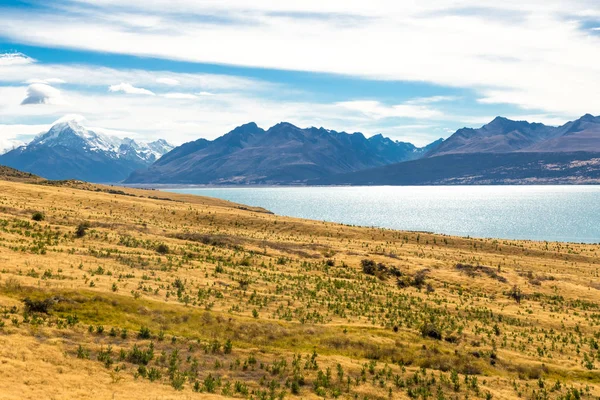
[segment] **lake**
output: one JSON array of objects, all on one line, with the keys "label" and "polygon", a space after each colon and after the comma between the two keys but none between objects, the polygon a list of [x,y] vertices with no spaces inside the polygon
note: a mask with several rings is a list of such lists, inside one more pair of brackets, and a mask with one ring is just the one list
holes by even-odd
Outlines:
[{"label": "lake", "polygon": [[220,198],[247,205],[263,207],[279,215],[289,216],[355,225],[382,227],[402,230],[423,231],[472,237],[540,240],[596,243],[600,242],[600,186],[441,186],[397,187],[384,186],[380,187],[205,187],[161,188],[161,190]]}]

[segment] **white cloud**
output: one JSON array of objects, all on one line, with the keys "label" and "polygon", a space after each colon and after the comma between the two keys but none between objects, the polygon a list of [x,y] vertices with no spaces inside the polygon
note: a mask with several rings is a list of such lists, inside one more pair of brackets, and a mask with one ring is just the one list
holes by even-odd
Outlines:
[{"label": "white cloud", "polygon": [[571,120],[570,118],[566,117],[560,117],[544,114],[521,114],[517,115],[508,115],[506,116],[508,119],[520,121],[536,122],[551,126],[559,126],[563,125]]},{"label": "white cloud", "polygon": [[211,97],[209,101],[177,101],[160,96],[125,96],[112,92],[106,92],[92,95],[72,90],[65,91],[64,96],[68,98],[68,103],[50,107],[22,107],[18,105],[27,88],[0,87],[0,120],[6,123],[20,124],[31,120],[52,122],[66,114],[80,114],[86,117],[88,126],[99,127],[116,131],[137,132],[139,137],[147,140],[164,138],[173,143],[178,144],[201,137],[215,138],[242,124],[253,121],[266,128],[282,121],[287,121],[300,126],[322,126],[336,130],[361,131],[367,135],[379,132],[379,127],[376,120],[338,105],[306,102],[282,102],[275,99],[271,100],[244,93],[224,93]]},{"label": "white cloud", "polygon": [[62,79],[58,78],[50,78],[42,79],[33,78],[25,80],[25,83],[30,84],[38,83],[47,84],[62,84],[66,83],[66,81]]},{"label": "white cloud", "polygon": [[23,141],[17,140],[5,139],[7,138],[0,137],[0,155],[4,154],[16,148],[25,144]]},{"label": "white cloud", "polygon": [[277,85],[259,80],[227,75],[200,73],[176,73],[164,71],[149,71],[137,69],[117,69],[104,67],[81,65],[29,63],[19,64],[1,62],[3,54],[0,54],[0,82],[21,83],[30,80],[34,83],[59,83],[59,81],[75,85],[94,86],[106,86],[111,85],[115,82],[134,82],[138,85],[145,87],[157,87],[157,80],[164,78],[164,74],[169,74],[170,78],[177,81],[183,86],[190,90],[200,90],[204,91],[215,90],[270,90],[278,87]]},{"label": "white cloud", "polygon": [[[67,18],[51,7],[43,16],[27,10],[0,14],[0,36],[27,44],[128,54],[227,65],[333,73],[380,80],[410,81],[475,90],[481,104],[508,104],[519,106],[530,120],[558,122],[600,109],[600,51],[600,37],[580,27],[579,19],[600,17],[596,1],[582,0],[508,0],[501,2],[486,0],[432,1],[342,0],[290,2],[228,0],[203,2],[188,0],[130,0],[124,8],[121,0],[75,0],[77,12],[84,12],[87,18]],[[252,119],[267,127],[284,119],[302,126],[319,125],[338,130],[394,133],[393,118],[413,118],[410,124],[451,119],[471,127],[489,122],[494,116],[447,115],[442,108],[459,98],[444,96],[417,98],[400,103],[356,99],[329,105],[316,102],[271,99],[283,86],[256,79],[215,74],[111,68],[71,64],[44,64],[22,54],[0,55],[0,82],[9,83],[0,89],[0,120],[7,123],[51,121],[63,114],[75,112],[86,115],[94,126],[130,131],[179,142],[203,136],[212,138]],[[28,89],[21,83],[53,85],[69,82],[60,88],[65,102],[42,107],[19,107]],[[119,93],[153,94],[157,96],[124,96]],[[218,92],[210,101],[200,99]],[[169,89],[189,93],[166,93]],[[33,24],[35,30],[22,29]]]},{"label": "white cloud", "polygon": [[[200,2],[189,0],[128,1],[125,13],[120,0],[80,1],[76,11],[86,15],[86,19],[66,19],[60,13],[6,12],[0,15],[0,35],[23,43],[228,65],[335,73],[375,79],[426,82],[481,91],[492,88],[505,90],[510,94],[520,91],[516,97],[502,96],[501,101],[527,108],[578,115],[600,108],[600,79],[600,37],[581,27],[579,20],[598,15],[597,2],[589,0],[508,0],[500,2],[490,0],[432,1],[348,0],[281,2],[269,0],[246,1],[238,0]],[[35,31],[21,28],[30,25],[36,26]]]},{"label": "white cloud", "polygon": [[0,66],[26,65],[35,62],[35,60],[21,53],[5,53],[0,55]]},{"label": "white cloud", "polygon": [[445,102],[449,102],[459,100],[459,97],[453,96],[432,96],[430,97],[425,97],[412,99],[406,102],[408,104],[427,104]]},{"label": "white cloud", "polygon": [[50,124],[44,125],[28,125],[18,124],[10,125],[0,124],[0,154],[4,154],[4,153],[27,143],[40,133],[45,132],[50,128]]},{"label": "white cloud", "polygon": [[384,105],[378,101],[368,100],[359,100],[357,101],[349,101],[335,103],[339,106],[354,111],[359,112],[373,119],[392,118],[410,118],[423,119],[440,118],[444,116],[442,112],[424,105],[406,103],[389,106]]},{"label": "white cloud", "polygon": [[178,79],[161,77],[156,79],[156,82],[159,83],[170,86],[176,86],[180,84],[181,83],[177,80]]},{"label": "white cloud", "polygon": [[167,93],[163,95],[166,98],[173,99],[188,100],[197,99],[197,96],[193,94],[185,93]]},{"label": "white cloud", "polygon": [[78,114],[67,114],[63,116],[54,121],[51,125],[52,125],[63,122],[71,121],[75,121],[83,125],[87,124],[87,120],[85,116]]},{"label": "white cloud", "polygon": [[109,86],[109,92],[122,92],[127,94],[144,95],[149,95],[153,96],[156,95],[152,91],[142,88],[135,87],[128,83],[122,83]]},{"label": "white cloud", "polygon": [[28,86],[26,98],[22,100],[21,105],[46,104],[50,104],[55,105],[64,103],[64,101],[59,90],[51,86],[44,83],[35,83]]}]

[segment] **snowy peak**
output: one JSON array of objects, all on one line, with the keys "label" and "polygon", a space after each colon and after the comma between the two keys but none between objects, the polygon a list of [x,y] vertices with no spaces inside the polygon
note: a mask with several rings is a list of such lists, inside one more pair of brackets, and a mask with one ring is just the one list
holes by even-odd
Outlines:
[{"label": "snowy peak", "polygon": [[37,136],[30,143],[11,150],[4,154],[0,155],[0,164],[42,176],[48,179],[75,179],[93,182],[120,182],[136,170],[145,169],[174,147],[162,139],[148,143],[125,137],[119,137],[103,129],[90,129],[83,125],[81,117],[74,118],[65,117],[54,124],[47,132]]},{"label": "snowy peak", "polygon": [[151,142],[147,143],[148,148],[156,155],[157,155],[157,159],[174,149],[175,147],[163,139],[158,139],[158,140]]},{"label": "snowy peak", "polygon": [[139,141],[129,138],[122,138],[93,131],[86,128],[78,120],[69,120],[59,122],[53,125],[47,133],[41,134],[24,148],[44,146],[42,147],[55,147],[59,146],[73,150],[81,150],[85,152],[101,153],[110,158],[122,158],[133,159],[137,158],[148,163],[152,163],[175,147],[171,145],[163,139],[148,143]]},{"label": "snowy peak", "polygon": [[61,146],[69,148],[80,148],[84,150],[98,152],[114,152],[120,145],[121,139],[94,132],[85,128],[78,121],[68,121],[60,122],[52,126],[48,132],[37,137],[27,146],[49,146],[47,147]]}]

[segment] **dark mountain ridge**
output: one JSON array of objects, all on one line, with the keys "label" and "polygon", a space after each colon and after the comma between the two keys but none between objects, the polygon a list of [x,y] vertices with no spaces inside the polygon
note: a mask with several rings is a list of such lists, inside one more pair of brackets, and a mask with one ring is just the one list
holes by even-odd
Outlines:
[{"label": "dark mountain ridge", "polygon": [[160,160],[147,169],[134,172],[125,183],[228,184],[278,184],[297,183],[341,173],[350,172],[419,158],[439,145],[439,141],[425,148],[419,148],[409,143],[397,142],[378,134],[368,139],[361,133],[348,133],[312,127],[303,129],[286,122],[282,122],[265,131],[254,123],[245,124],[212,141],[202,139],[184,144],[163,156]]},{"label": "dark mountain ridge", "polygon": [[308,181],[307,184],[330,185],[438,185],[463,184],[600,184],[600,118],[587,114],[579,119],[557,127],[523,121],[513,121],[499,116],[479,129],[462,128],[421,159]]},{"label": "dark mountain ridge", "polygon": [[497,117],[491,122],[478,129],[466,128],[460,129],[445,141],[436,149],[428,154],[428,157],[451,154],[494,153],[527,152],[600,152],[600,118],[587,114],[577,120],[572,121],[558,127],[549,126],[538,123],[531,123],[524,121],[514,121],[501,117]]}]

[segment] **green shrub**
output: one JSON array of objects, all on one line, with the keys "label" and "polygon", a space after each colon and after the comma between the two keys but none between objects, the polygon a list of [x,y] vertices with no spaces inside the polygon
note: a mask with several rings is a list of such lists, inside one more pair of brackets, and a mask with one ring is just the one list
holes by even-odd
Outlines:
[{"label": "green shrub", "polygon": [[215,379],[215,377],[214,379],[210,373],[204,380],[204,390],[209,393],[214,393],[216,388],[217,383]]},{"label": "green shrub", "polygon": [[34,212],[32,216],[32,220],[37,221],[43,221],[45,218],[44,214],[40,212]]},{"label": "green shrub", "polygon": [[142,339],[149,339],[151,336],[150,331],[148,327],[142,326],[138,334],[138,337]]},{"label": "green shrub", "polygon": [[90,357],[89,350],[88,350],[80,345],[79,346],[77,352],[77,358],[82,359],[89,359]]},{"label": "green shrub", "polygon": [[167,244],[162,243],[157,246],[156,251],[160,254],[168,254],[170,250]]},{"label": "green shrub", "polygon": [[152,360],[154,355],[152,343],[149,348],[145,350],[141,349],[134,343],[132,350],[127,353],[126,358],[128,362],[135,364],[142,365],[146,365]]},{"label": "green shrub", "polygon": [[148,379],[151,381],[155,381],[161,378],[161,374],[159,370],[157,368],[153,367],[148,371]]},{"label": "green shrub", "polygon": [[233,345],[231,341],[231,340],[228,339],[225,344],[224,347],[224,353],[226,354],[230,354],[232,351]]}]

